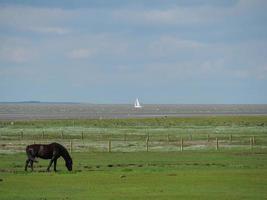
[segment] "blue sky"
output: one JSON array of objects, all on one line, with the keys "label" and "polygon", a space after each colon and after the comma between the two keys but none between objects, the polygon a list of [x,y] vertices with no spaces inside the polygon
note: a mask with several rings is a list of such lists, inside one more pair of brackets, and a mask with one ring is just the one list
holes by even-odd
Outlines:
[{"label": "blue sky", "polygon": [[133,1],[119,0],[91,0],[61,1],[57,0],[49,1],[32,0],[24,1],[0,0],[0,101],[20,101],[29,100],[52,101],[68,101],[98,103],[133,103],[136,97],[143,103],[222,104],[234,104],[267,103],[267,1],[263,0],[194,0],[190,1],[186,0],[137,0]]}]

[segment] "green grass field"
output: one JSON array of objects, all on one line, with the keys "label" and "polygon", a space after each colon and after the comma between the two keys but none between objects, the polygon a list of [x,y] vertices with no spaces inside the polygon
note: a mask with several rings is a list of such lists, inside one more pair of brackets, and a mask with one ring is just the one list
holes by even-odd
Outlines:
[{"label": "green grass field", "polygon": [[176,152],[148,153],[144,152],[130,153],[76,153],[72,155],[74,160],[74,171],[70,173],[66,171],[62,158],[58,163],[59,173],[49,172],[44,172],[49,161],[41,160],[35,166],[34,172],[24,172],[23,169],[25,158],[25,154],[1,154],[0,175],[1,180],[0,185],[0,195],[1,199],[266,199],[267,195],[267,150],[256,150],[254,151],[194,152]]},{"label": "green grass field", "polygon": [[[254,116],[228,117],[202,117],[180,118],[88,120],[48,120],[26,121],[0,121],[0,199],[109,199],[222,199],[267,199],[267,193],[267,116]],[[73,172],[68,172],[64,165],[63,158],[58,161],[58,172],[44,172],[49,162],[46,160],[39,160],[35,165],[34,172],[23,172],[26,157],[24,150],[26,145],[33,142],[40,143],[48,143],[56,140],[68,147],[71,138],[74,144],[72,155],[74,163]],[[150,151],[146,152],[144,142],[149,132],[150,138]],[[214,137],[221,139],[220,148],[216,151],[214,147]],[[111,153],[107,152],[107,142],[111,138],[114,146]],[[180,151],[179,143],[180,137],[184,138],[185,145],[184,152]],[[256,143],[251,150],[250,140],[252,136],[256,137]],[[81,132],[84,132],[84,140],[81,139]],[[211,141],[207,142],[207,133]],[[127,142],[123,141],[127,134]],[[168,134],[171,141],[166,140]],[[64,138],[60,137],[63,130]],[[229,135],[233,137],[229,142]],[[23,131],[23,138],[20,132]],[[106,146],[101,146],[102,142]]]}]

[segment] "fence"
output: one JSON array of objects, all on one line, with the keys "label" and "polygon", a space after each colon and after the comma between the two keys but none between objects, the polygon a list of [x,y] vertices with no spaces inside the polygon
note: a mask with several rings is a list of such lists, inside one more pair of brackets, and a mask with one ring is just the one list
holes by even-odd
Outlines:
[{"label": "fence", "polygon": [[57,133],[54,133],[42,131],[38,134],[25,133],[23,130],[17,133],[1,133],[0,138],[0,152],[16,151],[17,152],[24,151],[26,145],[34,143],[45,143],[58,142],[64,145],[72,152],[85,152],[89,151],[96,152],[127,152],[142,151],[146,152],[155,151],[183,151],[188,150],[213,149],[218,151],[223,149],[236,148],[252,149],[257,148],[267,148],[267,137],[263,136],[246,135],[246,136],[238,134],[239,135],[228,134],[230,135],[222,134],[224,135],[216,134],[198,134],[194,135],[192,134],[183,135],[177,134],[150,134],[149,132],[145,134],[107,134],[109,133],[88,134],[83,131],[79,133],[72,134],[67,132],[61,131]]}]

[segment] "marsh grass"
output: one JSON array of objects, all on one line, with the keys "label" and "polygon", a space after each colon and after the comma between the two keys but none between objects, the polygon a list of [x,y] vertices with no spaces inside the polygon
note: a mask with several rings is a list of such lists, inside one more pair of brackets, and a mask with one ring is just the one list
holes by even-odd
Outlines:
[{"label": "marsh grass", "polygon": [[42,120],[20,121],[10,122],[12,121],[0,121],[0,152],[15,152],[24,151],[26,145],[33,143],[43,143],[58,142],[63,144],[69,148],[71,139],[73,144],[73,150],[78,152],[103,151],[108,151],[108,141],[110,140],[112,144],[112,151],[125,152],[142,151],[146,151],[146,141],[149,136],[149,151],[180,151],[180,139],[183,138],[184,144],[184,150],[215,149],[215,143],[216,137],[219,141],[220,149],[229,148],[242,148],[247,149],[251,148],[250,139],[254,138],[253,148],[266,148],[267,144],[267,116],[226,116],[222,117],[201,117],[179,118],[171,118],[167,117],[159,118],[129,119],[104,119],[100,120],[90,119],[86,120],[82,119],[70,120]]}]

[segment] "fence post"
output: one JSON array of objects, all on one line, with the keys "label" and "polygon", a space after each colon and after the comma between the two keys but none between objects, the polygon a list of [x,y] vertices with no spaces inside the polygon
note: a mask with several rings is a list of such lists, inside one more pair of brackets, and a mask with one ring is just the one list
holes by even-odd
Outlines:
[{"label": "fence post", "polygon": [[181,136],[180,141],[180,150],[182,153],[183,149],[183,138]]},{"label": "fence post", "polygon": [[81,139],[84,140],[84,135],[83,130],[81,134]]},{"label": "fence post", "polygon": [[232,134],[230,134],[229,139],[230,144],[232,141]]},{"label": "fence post", "polygon": [[253,147],[253,140],[254,139],[250,138],[250,148],[252,151]]},{"label": "fence post", "polygon": [[64,134],[62,129],[61,134],[61,139],[64,139]]},{"label": "fence post", "polygon": [[70,140],[70,153],[72,153],[73,143],[72,145],[72,140]]},{"label": "fence post", "polygon": [[220,149],[219,148],[219,142],[217,136],[216,138],[216,150]]},{"label": "fence post", "polygon": [[256,142],[255,140],[255,136],[254,137],[253,135],[252,140],[254,146]]},{"label": "fence post", "polygon": [[208,143],[210,141],[210,137],[208,133],[207,138]]},{"label": "fence post", "polygon": [[111,150],[111,140],[109,138],[108,145],[108,151],[110,154]]},{"label": "fence post", "polygon": [[21,138],[22,141],[23,138],[23,129],[20,134]]},{"label": "fence post", "polygon": [[148,153],[149,149],[149,135],[146,140],[146,150]]}]

